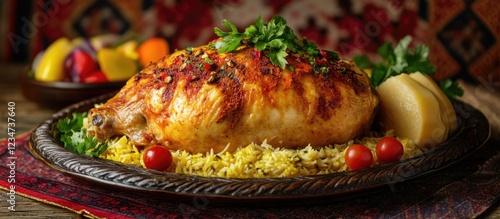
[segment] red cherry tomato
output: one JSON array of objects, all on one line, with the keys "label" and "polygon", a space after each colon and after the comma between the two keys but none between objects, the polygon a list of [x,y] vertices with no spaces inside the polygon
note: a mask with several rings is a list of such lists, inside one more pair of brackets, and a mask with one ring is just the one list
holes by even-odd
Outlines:
[{"label": "red cherry tomato", "polygon": [[348,147],[345,154],[345,161],[350,170],[357,170],[369,167],[372,165],[373,161],[373,156],[371,151],[366,146],[358,144],[355,144]]},{"label": "red cherry tomato", "polygon": [[404,151],[404,148],[401,142],[395,138],[391,137],[384,137],[377,143],[376,148],[376,153],[379,161],[383,163],[389,163],[399,161],[403,155]]},{"label": "red cherry tomato", "polygon": [[146,168],[151,169],[162,171],[164,171],[168,169],[171,165],[173,160],[172,159],[172,155],[170,151],[166,148],[162,146],[158,145],[156,145],[145,149],[143,153],[143,160],[146,167]]}]

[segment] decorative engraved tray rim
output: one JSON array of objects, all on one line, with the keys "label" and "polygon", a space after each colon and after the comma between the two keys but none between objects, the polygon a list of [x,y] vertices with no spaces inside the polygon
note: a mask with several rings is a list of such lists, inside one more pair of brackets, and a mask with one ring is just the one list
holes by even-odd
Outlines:
[{"label": "decorative engraved tray rim", "polygon": [[317,203],[327,200],[342,200],[365,195],[377,188],[412,179],[440,170],[464,158],[476,150],[486,142],[490,134],[490,126],[484,115],[467,104],[458,101],[454,103],[458,121],[458,128],[455,134],[437,148],[418,156],[395,163],[381,165],[361,170],[329,174],[286,178],[267,178],[259,179],[221,178],[203,177],[147,170],[142,168],[110,161],[75,154],[64,149],[54,138],[53,130],[58,119],[68,117],[74,112],[83,112],[88,110],[98,103],[103,103],[115,94],[111,93],[74,104],[55,113],[52,118],[44,122],[33,131],[30,137],[30,149],[31,153],[53,168],[72,176],[81,178],[117,189],[124,189],[148,195],[153,195],[181,201],[191,201],[195,198],[208,198],[212,203],[225,205],[246,204],[267,206],[273,204],[287,204],[301,200],[298,204],[308,200]]}]

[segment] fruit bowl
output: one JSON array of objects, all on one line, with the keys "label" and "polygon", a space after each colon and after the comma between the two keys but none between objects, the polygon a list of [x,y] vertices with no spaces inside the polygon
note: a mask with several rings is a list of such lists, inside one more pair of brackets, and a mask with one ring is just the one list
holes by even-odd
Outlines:
[{"label": "fruit bowl", "polygon": [[22,73],[19,79],[22,94],[28,99],[46,107],[54,109],[59,109],[84,100],[107,93],[116,92],[125,85],[126,81],[109,82],[101,83],[82,83],[58,81],[59,82],[44,82],[35,80],[29,77],[27,73]]},{"label": "fruit bowl", "polygon": [[51,108],[57,109],[100,95],[117,91],[124,86],[127,80],[149,63],[157,60],[169,54],[169,46],[166,39],[156,37],[140,40],[133,36],[107,34],[85,38],[79,37],[72,39],[65,37],[58,38],[47,47],[36,55],[28,71],[22,73],[20,78],[21,90],[24,96],[28,99]]}]

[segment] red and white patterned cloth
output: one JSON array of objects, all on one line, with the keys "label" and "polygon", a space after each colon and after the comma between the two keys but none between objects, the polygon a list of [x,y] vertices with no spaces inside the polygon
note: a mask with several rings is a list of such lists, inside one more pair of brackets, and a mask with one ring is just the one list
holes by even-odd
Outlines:
[{"label": "red and white patterned cloth", "polygon": [[450,77],[477,80],[492,89],[500,90],[500,21],[498,17],[500,6],[496,0],[477,0],[473,1],[453,0],[438,0],[434,1],[416,0],[372,0],[354,1],[332,0],[319,1],[311,0],[256,0],[252,1],[236,0],[144,0],[140,1],[96,0],[81,1],[69,0],[56,0],[52,1],[30,0],[32,7],[12,1],[5,3],[7,13],[0,15],[10,22],[0,24],[5,32],[0,40],[0,59],[7,61],[31,61],[36,53],[58,38],[64,36],[73,38],[80,36],[88,37],[106,33],[125,34],[134,33],[143,38],[154,36],[160,36],[168,39],[172,50],[205,44],[216,37],[213,31],[214,26],[222,28],[222,20],[226,19],[240,28],[251,25],[259,15],[264,20],[270,20],[273,15],[283,16],[297,35],[305,37],[317,43],[320,48],[340,51],[346,57],[362,53],[373,55],[382,43],[388,41],[395,42],[407,35],[413,36],[415,44],[424,43],[431,48],[430,59],[438,68],[435,78],[439,80]]}]

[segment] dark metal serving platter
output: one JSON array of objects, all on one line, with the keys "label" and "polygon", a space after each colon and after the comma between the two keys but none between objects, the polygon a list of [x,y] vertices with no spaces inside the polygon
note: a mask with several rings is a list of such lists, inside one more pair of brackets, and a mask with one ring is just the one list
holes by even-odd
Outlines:
[{"label": "dark metal serving platter", "polygon": [[483,114],[466,104],[458,101],[453,104],[457,115],[458,129],[448,140],[440,144],[437,148],[418,156],[395,163],[377,166],[361,170],[321,175],[284,178],[247,179],[202,177],[146,170],[142,168],[101,159],[78,155],[63,148],[58,140],[54,139],[54,128],[58,120],[69,116],[74,112],[84,112],[89,110],[97,103],[103,103],[115,94],[111,93],[74,104],[54,114],[52,118],[44,122],[33,131],[30,140],[31,152],[37,157],[53,168],[73,176],[115,189],[174,200],[191,202],[197,198],[208,199],[211,204],[224,205],[266,206],[273,205],[289,205],[309,203],[320,203],[335,200],[344,200],[369,194],[379,188],[388,186],[398,182],[414,179],[442,169],[462,159],[482,146],[489,137],[490,133],[489,123]]}]

